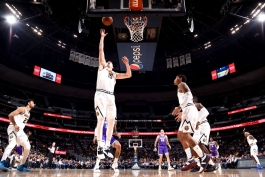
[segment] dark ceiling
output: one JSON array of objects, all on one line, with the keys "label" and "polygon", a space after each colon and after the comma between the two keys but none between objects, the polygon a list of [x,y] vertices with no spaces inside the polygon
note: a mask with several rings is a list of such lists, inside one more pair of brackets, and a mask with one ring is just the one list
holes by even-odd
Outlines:
[{"label": "dark ceiling", "polygon": [[[144,73],[134,72],[131,79],[119,81],[116,87],[132,89],[135,87],[172,85],[173,80],[177,74],[183,73],[187,75],[189,83],[193,86],[198,86],[211,83],[211,71],[225,65],[234,62],[236,66],[237,73],[214,82],[220,82],[261,67],[265,65],[264,55],[265,57],[264,24],[253,20],[245,25],[247,15],[251,19],[250,13],[258,6],[259,1],[203,0],[186,0],[187,13],[193,16],[195,29],[193,33],[183,33],[188,26],[187,21],[187,16],[181,17],[163,17],[161,25],[159,28],[160,32],[157,47],[156,57],[154,63],[153,71]],[[99,29],[103,27],[109,33],[105,41],[105,49],[106,57],[114,63],[115,70],[119,72],[119,64],[116,45],[115,42],[117,37],[114,33],[112,27],[104,27],[101,21],[101,18],[89,18],[85,16],[86,0],[44,0],[35,2],[32,0],[4,0],[0,2],[0,62],[5,65],[28,74],[32,74],[34,65],[38,65],[47,69],[63,75],[62,84],[69,85],[80,88],[95,88],[97,69],[77,63],[69,61],[69,54],[71,49],[98,58]],[[166,64],[166,58],[183,55],[187,53],[191,53],[192,63],[187,65],[171,69],[167,69]],[[11,27],[6,23],[5,14],[11,14],[5,3],[15,6],[22,14],[21,21]],[[81,17],[85,17],[86,32],[78,33],[78,22]],[[109,1],[103,0],[97,0],[98,5],[109,7]],[[235,34],[232,34],[230,29],[235,27],[235,25],[242,26]],[[43,31],[41,36],[36,34],[31,27],[37,28]],[[58,40],[66,44],[64,49],[58,45]],[[205,49],[204,44],[211,41],[211,47]],[[76,39],[73,35],[77,35]]]}]

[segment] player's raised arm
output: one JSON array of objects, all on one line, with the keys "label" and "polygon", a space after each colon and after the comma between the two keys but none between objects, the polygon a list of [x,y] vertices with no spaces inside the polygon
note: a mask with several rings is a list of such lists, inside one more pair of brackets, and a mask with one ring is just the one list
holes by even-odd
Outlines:
[{"label": "player's raised arm", "polygon": [[122,60],[126,67],[126,73],[116,73],[116,79],[126,79],[131,77],[132,75],[131,70],[129,65],[129,61],[127,57],[125,55],[122,59]]},{"label": "player's raised arm", "polygon": [[106,63],[104,51],[104,39],[107,34],[104,29],[100,29],[100,34],[101,36],[99,46],[99,70],[102,70],[106,65]]}]

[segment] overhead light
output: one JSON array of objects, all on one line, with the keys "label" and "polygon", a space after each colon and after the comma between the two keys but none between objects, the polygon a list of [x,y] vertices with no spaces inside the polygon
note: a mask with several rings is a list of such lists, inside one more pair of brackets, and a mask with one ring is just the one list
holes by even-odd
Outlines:
[{"label": "overhead light", "polygon": [[77,35],[76,34],[72,35],[76,38],[77,38]]},{"label": "overhead light", "polygon": [[40,31],[39,33],[38,31],[38,35],[41,35]]},{"label": "overhead light", "polygon": [[62,48],[65,48],[65,46],[62,46]]},{"label": "overhead light", "polygon": [[195,34],[194,37],[197,37],[199,35]]},{"label": "overhead light", "polygon": [[259,9],[253,14],[252,18],[256,17],[260,11],[260,9]]},{"label": "overhead light", "polygon": [[57,42],[61,43],[63,42],[59,41]]},{"label": "overhead light", "polygon": [[6,19],[9,24],[15,24],[17,22],[16,18],[12,15],[8,16],[7,15]]},{"label": "overhead light", "polygon": [[259,14],[258,18],[257,16],[258,21],[263,22],[265,21],[265,14],[264,13],[260,13],[262,14]]},{"label": "overhead light", "polygon": [[236,31],[232,31],[232,34],[236,33],[234,32]]},{"label": "overhead light", "polygon": [[58,44],[58,46],[61,46],[61,44]]},{"label": "overhead light", "polygon": [[36,28],[35,30],[34,28],[34,32],[37,32]]},{"label": "overhead light", "polygon": [[66,45],[64,42],[63,45]]},{"label": "overhead light", "polygon": [[29,26],[31,25],[27,24],[25,25]]},{"label": "overhead light", "polygon": [[40,32],[43,32],[41,29]]},{"label": "overhead light", "polygon": [[232,31],[233,29],[234,28],[229,29]]},{"label": "overhead light", "polygon": [[261,9],[265,7],[265,2],[261,7]]},{"label": "overhead light", "polygon": [[250,20],[248,20],[243,24],[246,24],[250,22]]},{"label": "overhead light", "polygon": [[240,29],[238,28],[234,29],[237,31]]}]

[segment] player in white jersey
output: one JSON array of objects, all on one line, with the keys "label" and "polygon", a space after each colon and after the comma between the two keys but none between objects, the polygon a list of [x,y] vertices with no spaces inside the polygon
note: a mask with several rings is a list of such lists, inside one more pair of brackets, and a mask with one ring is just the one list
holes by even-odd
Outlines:
[{"label": "player in white jersey", "polygon": [[0,164],[0,169],[6,172],[9,170],[5,166],[5,161],[7,157],[15,146],[19,145],[23,146],[23,157],[20,164],[17,168],[17,170],[22,171],[28,171],[30,170],[26,167],[25,163],[30,151],[30,144],[28,140],[28,137],[24,131],[24,128],[30,116],[30,110],[35,107],[34,100],[30,99],[26,101],[26,106],[24,107],[19,107],[8,115],[10,121],[10,125],[8,127],[7,131],[9,140],[9,144],[6,148],[2,157]]},{"label": "player in white jersey", "polygon": [[[177,75],[174,81],[174,84],[178,86],[178,92],[177,90],[179,102],[180,105],[173,110],[172,114],[173,116],[177,116],[177,121],[181,121],[178,132],[178,138],[182,145],[186,153],[187,157],[187,161],[183,167],[180,170],[185,171],[189,170],[197,164],[197,163],[192,157],[190,147],[196,152],[203,162],[205,162],[205,166],[200,168],[199,172],[203,172],[208,165],[210,158],[207,154],[204,154],[196,142],[191,135],[192,132],[193,134],[195,129],[198,121],[198,111],[193,102],[193,97],[189,87],[188,86],[185,82],[187,80],[185,75]],[[182,110],[182,114],[179,114],[181,110]]]},{"label": "player in white jersey", "polygon": [[[198,111],[198,118],[195,130],[193,136],[193,138],[200,147],[204,153],[209,154],[210,154],[209,150],[205,147],[208,145],[210,133],[210,125],[207,119],[207,117],[209,114],[208,110],[200,103],[198,102],[198,98],[194,96],[193,98],[193,102],[195,105]],[[197,166],[190,171],[193,172],[194,172],[199,170],[200,162],[198,158],[198,155],[193,150],[193,156],[195,156],[195,161],[197,162]],[[205,171],[206,172],[210,172],[215,170],[217,168],[211,159],[207,168]]]},{"label": "player in white jersey", "polygon": [[[99,159],[105,159],[105,153],[108,157],[113,158],[113,156],[109,150],[110,146],[110,142],[112,135],[115,121],[116,113],[116,109],[114,93],[114,89],[116,81],[116,79],[124,79],[129,78],[132,76],[128,58],[124,56],[122,60],[126,67],[126,73],[117,73],[113,71],[113,65],[111,61],[106,62],[103,48],[104,46],[104,39],[107,34],[104,29],[100,29],[101,38],[99,45],[99,66],[97,80],[95,97],[94,98],[94,103],[97,119],[97,134],[98,138],[97,139],[98,143],[97,152]],[[102,130],[104,122],[106,116],[108,124],[106,135],[106,142],[104,145],[102,142]]]},{"label": "player in white jersey", "polygon": [[258,147],[256,143],[257,143],[257,141],[250,133],[245,131],[245,127],[243,130],[244,135],[247,139],[247,141],[250,147],[250,154],[252,158],[256,163],[257,165],[256,169],[261,169],[263,168],[257,156],[258,154]]}]

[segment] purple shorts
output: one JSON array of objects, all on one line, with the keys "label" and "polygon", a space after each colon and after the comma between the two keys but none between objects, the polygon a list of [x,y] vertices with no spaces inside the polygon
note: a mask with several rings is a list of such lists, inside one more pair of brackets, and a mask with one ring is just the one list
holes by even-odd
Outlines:
[{"label": "purple shorts", "polygon": [[17,146],[16,149],[16,151],[21,157],[22,153],[22,146]]},{"label": "purple shorts", "polygon": [[159,146],[158,149],[158,155],[168,154],[168,148],[165,146]]},{"label": "purple shorts", "polygon": [[[113,145],[115,141],[118,141],[112,136],[111,138],[110,145]],[[106,142],[106,136],[104,134],[102,137],[102,140]]]},{"label": "purple shorts", "polygon": [[219,155],[220,154],[216,151],[212,151],[211,153],[211,157],[218,157]]}]

